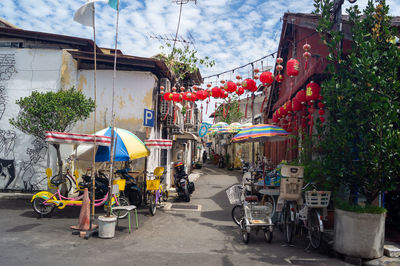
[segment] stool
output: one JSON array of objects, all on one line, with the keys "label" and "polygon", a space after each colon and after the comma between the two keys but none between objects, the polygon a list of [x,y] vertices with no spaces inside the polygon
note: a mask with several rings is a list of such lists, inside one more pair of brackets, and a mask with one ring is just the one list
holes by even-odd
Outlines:
[{"label": "stool", "polygon": [[[111,208],[114,210],[112,211],[117,211],[118,215],[117,217],[119,216],[119,212],[122,210],[128,211],[128,219],[129,229],[129,233],[131,233],[131,226],[130,217],[131,211],[134,211],[135,215],[136,225],[136,229],[138,229],[138,222],[137,209],[135,205],[129,205],[127,206],[118,206]],[[115,226],[118,226],[118,218],[117,221],[117,225]]]}]

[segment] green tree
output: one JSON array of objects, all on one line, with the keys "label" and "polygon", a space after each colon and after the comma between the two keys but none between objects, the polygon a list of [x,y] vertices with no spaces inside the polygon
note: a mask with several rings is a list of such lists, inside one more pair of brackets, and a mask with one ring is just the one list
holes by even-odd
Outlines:
[{"label": "green tree", "polygon": [[233,97],[230,101],[231,102],[225,102],[224,104],[220,104],[217,109],[215,113],[216,116],[219,117],[219,121],[228,123],[229,124],[235,122],[239,122],[240,120],[244,115],[241,111],[240,112],[238,98],[234,96]]},{"label": "green tree", "polygon": [[[14,126],[23,132],[45,140],[45,131],[53,131],[64,132],[71,128],[76,122],[88,118],[90,114],[94,109],[95,105],[94,101],[90,98],[88,98],[81,92],[73,88],[66,90],[62,90],[55,92],[50,92],[42,93],[35,91],[28,97],[21,98],[15,102],[22,108],[16,117],[9,120],[10,124]],[[57,156],[59,169],[59,176],[62,176],[62,163],[59,144],[53,144],[57,152]]]},{"label": "green tree", "polygon": [[343,34],[334,30],[330,11],[333,5],[333,0],[315,0],[316,12],[322,14],[317,29],[329,50],[328,59],[330,63],[328,67],[330,78],[322,83],[322,92],[329,114],[326,127],[322,129],[321,147],[323,152],[322,161],[326,174],[337,182],[345,185],[350,191],[363,193],[369,204],[378,196],[379,192],[393,189],[400,176],[400,86],[399,80],[400,58],[400,52],[396,45],[391,42],[396,35],[395,28],[390,25],[391,19],[388,15],[389,8],[384,0],[378,0],[376,6],[370,0],[362,15],[357,6],[348,9],[349,21],[352,31],[352,49],[345,54],[339,49],[343,40]]},{"label": "green tree", "polygon": [[168,48],[171,48],[171,44],[167,43],[166,46],[161,46],[162,53],[155,57],[159,59],[164,62],[171,71],[176,79],[177,83],[183,84],[189,77],[189,75],[194,73],[198,71],[198,64],[207,67],[212,67],[216,64],[214,60],[210,60],[208,56],[201,58],[197,58],[197,50],[191,49],[188,45],[183,48],[174,47],[170,53],[163,52]]}]

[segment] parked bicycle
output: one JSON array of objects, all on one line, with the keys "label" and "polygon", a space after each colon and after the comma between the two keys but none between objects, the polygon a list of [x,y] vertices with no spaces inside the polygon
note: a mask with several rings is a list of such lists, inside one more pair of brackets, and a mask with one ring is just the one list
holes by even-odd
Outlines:
[{"label": "parked bicycle", "polygon": [[[56,207],[61,210],[68,206],[82,206],[83,200],[83,193],[76,197],[67,197],[62,195],[59,188],[63,184],[65,184],[65,180],[60,179],[56,178],[52,178],[51,183],[58,188],[54,194],[48,191],[42,191],[37,193],[33,196],[31,201],[33,209],[36,213],[42,216],[46,216],[52,213]],[[129,206],[129,201],[125,198],[121,196],[117,192],[112,198],[111,205],[122,206]],[[104,205],[106,206],[110,203],[107,202],[109,191],[101,198],[97,198],[94,203],[95,207]],[[87,188],[91,191],[92,181],[90,180],[87,182],[80,182],[79,185],[82,188]],[[118,214],[118,218],[124,218],[129,214],[126,212],[121,212]]]},{"label": "parked bicycle", "polygon": [[156,212],[157,208],[161,202],[161,199],[166,202],[168,199],[168,191],[163,187],[162,183],[164,179],[163,175],[164,173],[164,168],[162,167],[157,167],[152,174],[150,173],[147,174],[146,185],[147,194],[147,198],[149,203],[149,210],[152,216],[154,216]]}]

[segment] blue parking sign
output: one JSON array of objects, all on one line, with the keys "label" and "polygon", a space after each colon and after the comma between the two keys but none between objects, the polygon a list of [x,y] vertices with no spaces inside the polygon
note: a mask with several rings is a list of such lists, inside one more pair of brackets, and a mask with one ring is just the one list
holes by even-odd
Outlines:
[{"label": "blue parking sign", "polygon": [[144,114],[143,125],[147,127],[154,127],[154,112],[153,110],[145,109],[144,110]]}]

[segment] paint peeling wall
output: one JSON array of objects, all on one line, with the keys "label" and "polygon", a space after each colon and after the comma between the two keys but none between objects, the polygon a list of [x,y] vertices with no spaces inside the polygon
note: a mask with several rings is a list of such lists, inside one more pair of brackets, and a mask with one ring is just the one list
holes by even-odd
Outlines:
[{"label": "paint peeling wall", "polygon": [[[9,119],[16,116],[21,108],[14,103],[18,98],[29,96],[34,91],[44,92],[55,91],[65,88],[75,87],[87,96],[94,98],[94,71],[88,70],[77,70],[78,65],[68,52],[62,50],[48,49],[26,49],[0,48],[0,189],[15,190],[41,190],[47,188],[47,179],[44,171],[48,165],[56,173],[56,155],[53,148],[49,148],[45,142],[23,133],[9,124]],[[143,121],[144,108],[153,109],[153,90],[157,84],[157,79],[153,74],[145,72],[119,71],[115,82],[115,102],[116,126],[129,130],[136,134],[140,139],[144,140],[146,136]],[[113,70],[97,70],[97,107],[96,132],[111,125],[112,91],[112,84]],[[70,132],[93,133],[94,114],[85,121],[77,123]],[[72,145],[61,145],[62,157],[66,158],[72,153]],[[143,169],[144,159],[134,161],[133,168],[138,169]],[[51,156],[47,156],[48,149]]]},{"label": "paint peeling wall", "polygon": [[29,96],[34,91],[45,92],[58,90],[62,82],[62,76],[60,71],[62,63],[62,51],[51,49],[28,49],[0,48],[0,189],[23,190],[38,190],[47,187],[47,180],[45,177],[45,169],[47,165],[55,165],[55,160],[53,160],[55,153],[51,150],[51,158],[47,158],[47,145],[44,141],[23,133],[9,124],[9,119],[15,117],[20,110],[19,106],[15,103],[18,98]]}]

